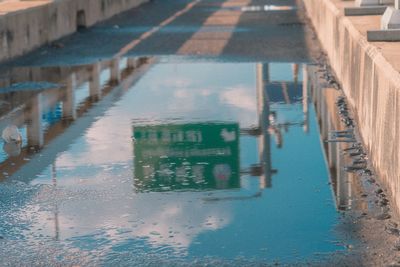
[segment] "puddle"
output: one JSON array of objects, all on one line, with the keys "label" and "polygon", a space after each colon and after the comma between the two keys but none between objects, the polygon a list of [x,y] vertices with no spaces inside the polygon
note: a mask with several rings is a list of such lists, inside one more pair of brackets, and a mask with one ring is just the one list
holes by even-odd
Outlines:
[{"label": "puddle", "polygon": [[[0,242],[6,247],[2,252],[14,260],[44,256],[49,263],[76,264],[94,263],[99,265],[147,263],[152,264],[172,264],[196,262],[213,264],[228,263],[243,264],[268,262],[297,263],[344,251],[348,242],[337,228],[340,223],[339,207],[348,206],[348,183],[336,176],[332,190],[330,173],[312,99],[315,94],[308,81],[307,65],[294,63],[229,63],[174,60],[170,58],[125,58],[120,61],[110,61],[67,68],[58,67],[16,68],[10,72],[34,74],[36,80],[66,85],[58,89],[8,92],[1,94],[1,131],[12,126],[22,141],[0,144],[0,174],[3,180],[1,184]],[[21,84],[30,80],[19,75]]]}]

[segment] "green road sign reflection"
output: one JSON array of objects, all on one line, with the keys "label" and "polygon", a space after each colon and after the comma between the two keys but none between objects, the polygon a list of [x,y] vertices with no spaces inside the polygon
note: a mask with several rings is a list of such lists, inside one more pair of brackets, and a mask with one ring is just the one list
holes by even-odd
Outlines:
[{"label": "green road sign reflection", "polygon": [[134,126],[134,162],[135,186],[138,191],[156,191],[217,189],[240,188],[239,155],[239,125],[235,123],[199,123],[197,124],[185,124],[179,125],[173,124],[145,126]]}]

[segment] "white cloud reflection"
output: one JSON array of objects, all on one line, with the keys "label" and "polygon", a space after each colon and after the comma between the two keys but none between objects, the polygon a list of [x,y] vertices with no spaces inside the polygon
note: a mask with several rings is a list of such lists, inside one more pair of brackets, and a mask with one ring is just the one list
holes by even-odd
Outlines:
[{"label": "white cloud reflection", "polygon": [[255,111],[257,110],[257,106],[255,94],[255,90],[253,88],[249,88],[245,86],[240,85],[236,87],[229,88],[221,92],[220,97],[222,103],[228,104],[236,108],[243,109],[250,111]]},{"label": "white cloud reflection", "polygon": [[[65,191],[65,198],[62,198],[56,214],[46,210],[42,211],[37,207],[37,213],[39,224],[34,225],[32,229],[42,234],[54,237],[58,228],[60,240],[69,240],[78,238],[82,241],[93,239],[100,239],[109,246],[117,245],[129,239],[136,239],[147,240],[148,250],[152,247],[171,247],[178,253],[185,253],[201,233],[221,229],[230,223],[232,219],[229,203],[204,203],[202,199],[205,193],[162,193],[134,194],[128,190],[126,186],[117,185],[112,191],[113,197],[103,199],[99,196],[88,194],[86,199],[75,199]],[[100,244],[94,244],[92,250],[98,249],[104,251]],[[39,198],[46,197],[39,194]]]}]

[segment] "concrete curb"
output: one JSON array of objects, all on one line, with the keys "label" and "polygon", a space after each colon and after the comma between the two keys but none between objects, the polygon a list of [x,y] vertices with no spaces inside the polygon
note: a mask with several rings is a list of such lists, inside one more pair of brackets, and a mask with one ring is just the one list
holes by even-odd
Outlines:
[{"label": "concrete curb", "polygon": [[0,15],[0,62],[14,58],[25,54],[43,45],[75,32],[79,26],[89,27],[101,21],[148,1],[149,0],[87,0],[83,1],[77,0],[60,0],[47,3],[46,1],[36,6],[27,8],[23,8],[9,11],[5,8],[6,12]]},{"label": "concrete curb", "polygon": [[400,65],[395,63],[400,59],[400,43],[368,43],[367,38],[367,31],[374,27],[379,28],[380,21],[377,16],[351,17],[344,16],[343,10],[352,4],[336,0],[303,0],[308,14],[316,30],[323,47],[327,52],[331,65],[342,85],[344,92],[355,111],[361,135],[371,157],[372,164],[390,191],[398,212],[400,205],[400,115]]}]

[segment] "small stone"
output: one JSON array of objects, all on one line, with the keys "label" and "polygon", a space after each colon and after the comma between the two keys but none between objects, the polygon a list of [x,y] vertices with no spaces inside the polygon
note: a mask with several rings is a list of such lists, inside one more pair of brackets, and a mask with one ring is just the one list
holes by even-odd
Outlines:
[{"label": "small stone", "polygon": [[400,234],[400,233],[399,229],[395,228],[389,228],[386,230],[389,234],[399,236]]},{"label": "small stone", "polygon": [[386,220],[391,218],[391,215],[387,213],[383,213],[379,215],[376,217],[376,219],[381,220]]},{"label": "small stone", "polygon": [[64,44],[58,42],[54,42],[53,44],[52,42],[52,47],[57,48],[59,49],[64,48]]},{"label": "small stone", "polygon": [[368,175],[368,176],[372,175],[372,174],[371,170],[367,169],[366,168],[363,172],[363,174]]},{"label": "small stone", "polygon": [[394,246],[394,249],[398,251],[400,251],[400,242],[398,241],[397,241]]},{"label": "small stone", "polygon": [[378,204],[382,207],[386,206],[389,204],[385,202],[381,202]]},{"label": "small stone", "polygon": [[380,194],[383,193],[383,190],[379,188],[379,190],[378,188],[375,192],[376,194]]}]

